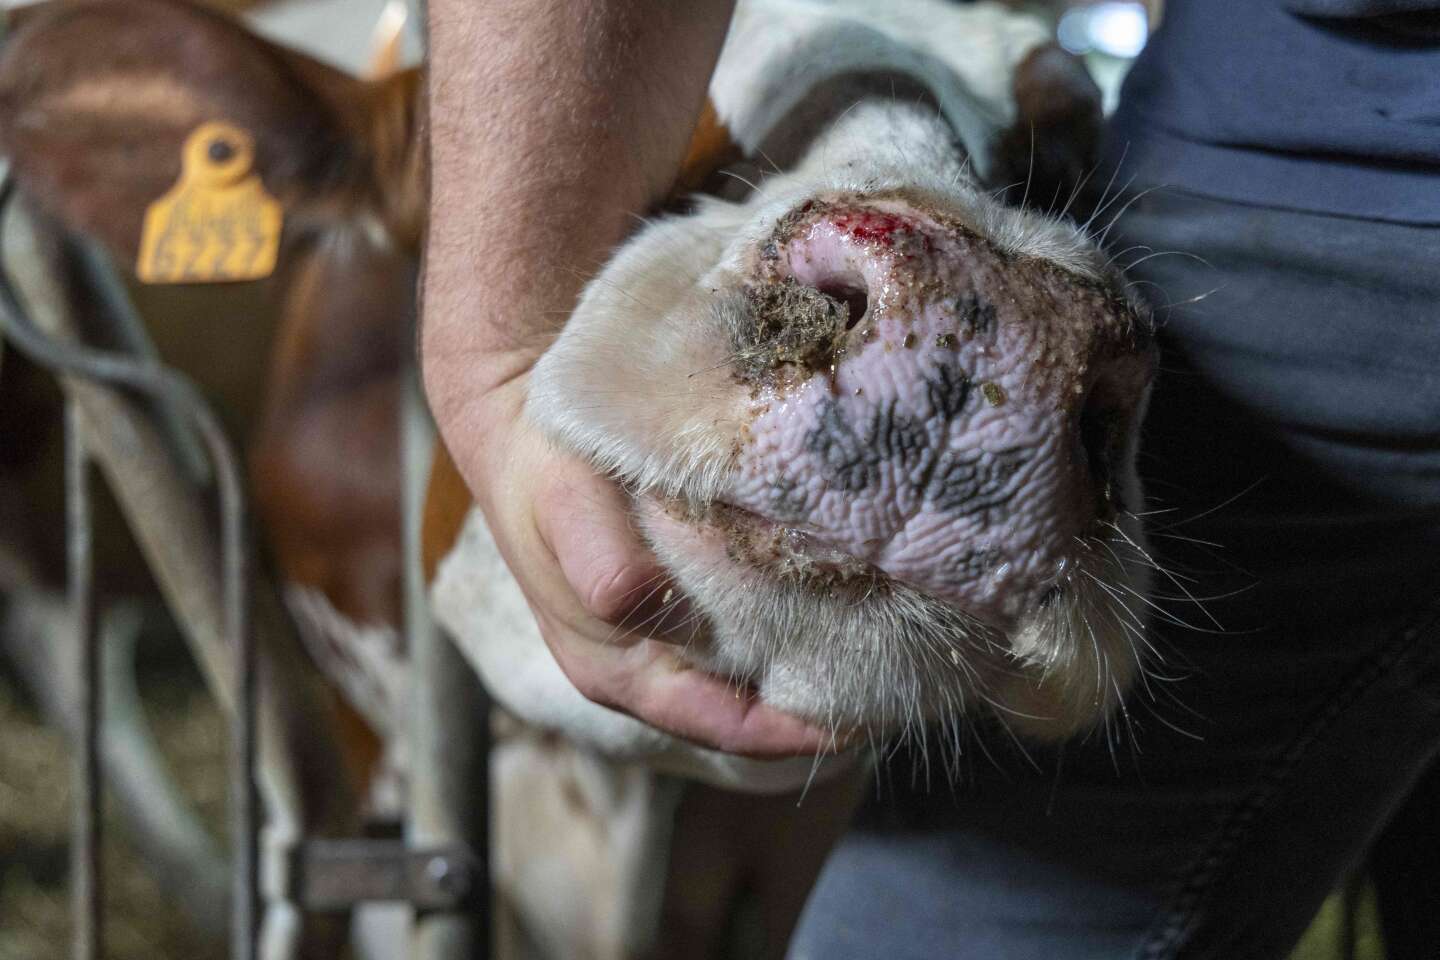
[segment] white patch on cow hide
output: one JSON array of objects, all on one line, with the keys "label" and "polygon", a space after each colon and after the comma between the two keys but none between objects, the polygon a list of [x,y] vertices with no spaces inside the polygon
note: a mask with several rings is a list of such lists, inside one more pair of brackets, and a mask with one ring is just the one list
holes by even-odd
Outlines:
[{"label": "white patch on cow hide", "polygon": [[717,113],[747,155],[758,156],[762,148],[772,155],[780,148],[773,139],[786,133],[776,128],[822,83],[835,75],[871,73],[904,74],[931,90],[945,119],[973,158],[980,176],[988,173],[989,145],[994,131],[1010,123],[1016,111],[1011,84],[1015,65],[1037,46],[1051,39],[1046,23],[991,1],[965,5],[927,0],[890,4],[859,0],[752,0],[738,4],[710,91]]},{"label": "white patch on cow hide", "polygon": [[408,665],[398,632],[387,624],[358,624],[339,612],[320,590],[289,582],[284,588],[284,600],[308,653],[330,680],[340,687],[347,699],[362,715],[377,733],[387,740],[397,739],[403,726],[399,718],[404,716]]}]

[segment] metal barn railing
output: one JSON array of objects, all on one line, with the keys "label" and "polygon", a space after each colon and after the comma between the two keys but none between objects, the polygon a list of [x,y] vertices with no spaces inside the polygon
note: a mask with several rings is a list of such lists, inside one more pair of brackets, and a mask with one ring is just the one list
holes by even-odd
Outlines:
[{"label": "metal barn railing", "polygon": [[[90,495],[93,467],[105,476],[231,729],[230,955],[237,960],[281,960],[330,955],[340,942],[345,911],[370,900],[402,901],[415,907],[408,955],[419,960],[459,960],[489,956],[491,936],[488,837],[488,704],[478,679],[429,620],[418,561],[422,480],[433,435],[412,376],[403,405],[405,624],[412,664],[411,777],[403,838],[360,839],[354,798],[338,789],[337,753],[314,742],[324,698],[316,695],[322,681],[303,657],[273,587],[250,563],[246,499],[240,462],[217,416],[193,383],[158,360],[118,278],[103,255],[30,210],[7,177],[0,191],[0,333],[9,345],[58,377],[65,398],[67,534],[69,626],[76,644],[72,693],[78,703],[79,721],[67,726],[74,743],[76,780],[71,880],[76,960],[104,957],[100,802],[103,773],[123,761],[107,752],[102,661],[93,582]],[[218,511],[197,484],[192,439],[176,431],[196,433],[214,474]]]}]

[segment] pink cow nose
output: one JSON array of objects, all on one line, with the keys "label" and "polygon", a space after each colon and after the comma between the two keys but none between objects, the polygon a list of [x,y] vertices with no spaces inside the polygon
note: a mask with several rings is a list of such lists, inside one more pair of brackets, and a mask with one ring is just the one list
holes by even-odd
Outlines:
[{"label": "pink cow nose", "polygon": [[1064,272],[1048,261],[1007,254],[952,217],[900,199],[852,199],[804,204],[785,216],[756,252],[753,275],[733,331],[737,373],[752,385],[752,400],[728,502],[799,532],[800,548],[818,556],[845,555],[1001,626],[1033,608],[1094,525],[1111,519],[1124,495],[1122,470],[1154,364],[1146,328],[1111,287]]}]

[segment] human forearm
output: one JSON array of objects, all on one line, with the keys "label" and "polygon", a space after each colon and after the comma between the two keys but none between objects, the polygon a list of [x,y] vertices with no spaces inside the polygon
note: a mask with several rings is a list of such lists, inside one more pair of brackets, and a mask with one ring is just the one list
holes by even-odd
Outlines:
[{"label": "human forearm", "polygon": [[565,320],[581,286],[642,211],[667,190],[687,143],[729,17],[731,0],[678,3],[649,0],[507,2],[503,0],[431,0],[431,218],[426,270],[423,350],[427,383],[441,426],[483,392],[524,372]]}]

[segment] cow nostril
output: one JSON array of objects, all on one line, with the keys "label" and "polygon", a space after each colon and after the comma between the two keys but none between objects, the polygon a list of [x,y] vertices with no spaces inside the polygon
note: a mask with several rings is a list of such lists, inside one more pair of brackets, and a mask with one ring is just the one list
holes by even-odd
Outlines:
[{"label": "cow nostril", "polygon": [[820,292],[846,305],[848,310],[846,329],[852,329],[857,325],[868,310],[868,293],[862,282],[857,278],[841,278],[837,277],[814,285]]},{"label": "cow nostril", "polygon": [[870,306],[870,294],[866,291],[864,282],[857,276],[833,276],[814,285],[820,293],[844,304],[848,312],[844,330],[853,330]]},{"label": "cow nostril", "polygon": [[1120,492],[1114,487],[1120,478],[1116,473],[1116,467],[1125,455],[1128,430],[1127,406],[1122,386],[1101,377],[1091,388],[1081,413],[1079,424],[1080,439],[1101,503],[1114,504]]}]

